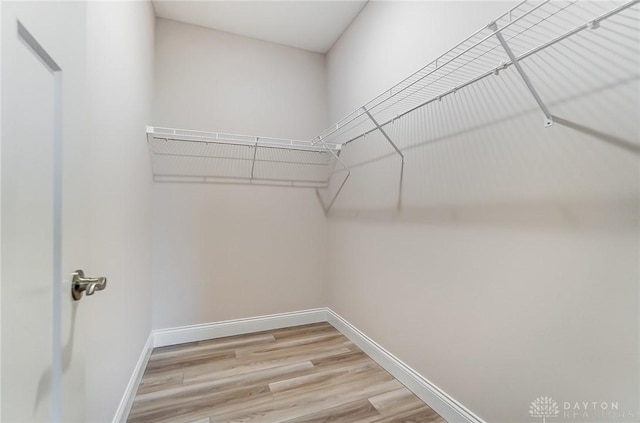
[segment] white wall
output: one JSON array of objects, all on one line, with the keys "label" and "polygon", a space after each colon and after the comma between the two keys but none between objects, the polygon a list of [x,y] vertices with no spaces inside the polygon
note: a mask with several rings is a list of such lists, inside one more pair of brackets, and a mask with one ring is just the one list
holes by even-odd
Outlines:
[{"label": "white wall", "polygon": [[[327,242],[326,221],[313,191],[287,188],[156,183],[153,187],[152,237],[153,277],[153,325],[155,329],[311,308],[326,305],[325,275]],[[324,61],[323,55],[159,18],[156,27],[156,63],[154,125],[254,135],[310,139],[326,125],[326,103]]]},{"label": "white wall", "polygon": [[158,18],[157,22],[156,65],[157,69],[154,120],[155,125],[210,131],[300,139],[310,139],[326,126],[326,97],[324,63],[324,55],[174,21]]},{"label": "white wall", "polygon": [[[581,38],[524,64],[554,114],[613,136],[606,141],[560,125],[544,130],[542,116],[512,69],[475,85],[390,125],[387,130],[406,153],[402,213],[396,213],[399,161],[378,135],[348,145],[341,157],[355,167],[330,219],[330,277],[329,306],[485,420],[508,423],[530,420],[529,405],[538,395],[550,395],[557,401],[618,401],[621,410],[638,411],[639,331],[638,153],[616,146],[616,141],[638,142],[640,104],[637,75],[638,57],[621,51],[605,38],[613,33],[603,24],[604,31],[594,34],[607,63],[617,63],[607,71],[592,61],[591,38]],[[327,67],[330,118],[335,121],[436,57],[511,6],[507,3],[471,2],[370,2],[328,54]],[[558,59],[571,67],[556,65]]]},{"label": "white wall", "polygon": [[111,421],[151,329],[151,289],[150,280],[151,180],[149,159],[145,144],[145,126],[150,121],[153,92],[154,27],[155,19],[151,2],[88,2],[87,7],[87,54],[89,127],[93,129],[88,133],[89,153],[85,159],[91,164],[90,175],[76,175],[76,179],[89,177],[91,193],[84,211],[91,216],[85,245],[91,257],[84,271],[109,277],[107,290],[81,301],[88,311],[86,358],[86,378],[87,392],[85,421],[100,422]]}]

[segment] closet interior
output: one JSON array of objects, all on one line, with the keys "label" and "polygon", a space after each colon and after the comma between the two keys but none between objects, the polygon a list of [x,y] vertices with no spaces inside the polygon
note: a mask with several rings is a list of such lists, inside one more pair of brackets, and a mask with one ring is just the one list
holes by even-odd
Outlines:
[{"label": "closet interior", "polygon": [[[395,121],[417,116],[429,107],[435,107],[449,96],[460,94],[473,85],[488,78],[499,78],[505,73],[516,72],[519,93],[506,93],[520,103],[514,109],[529,110],[533,107],[538,108],[541,127],[550,127],[555,123],[566,124],[566,120],[554,118],[553,102],[578,94],[574,87],[566,86],[546,96],[540,93],[549,83],[544,79],[555,76],[545,74],[529,62],[536,57],[555,62],[548,65],[552,73],[559,68],[556,78],[574,73],[584,75],[584,45],[590,45],[589,53],[619,64],[618,71],[608,72],[611,79],[620,78],[620,73],[634,74],[634,61],[624,57],[636,48],[634,34],[639,9],[637,0],[620,3],[573,1],[559,2],[547,0],[540,2],[523,1],[465,39],[425,66],[347,115],[310,140],[282,139],[262,136],[213,133],[187,129],[147,127],[147,141],[151,160],[154,181],[266,185],[315,189],[325,214],[329,213],[351,175],[350,149],[358,142],[364,142],[368,136],[388,145],[387,155],[397,155],[397,210],[401,210],[406,161],[403,150],[413,148],[415,144],[428,142],[431,135],[426,127],[414,127],[403,132],[393,131]],[[592,79],[579,88],[584,91],[591,82],[597,85],[606,85],[602,74],[587,73]],[[622,147],[637,151],[637,147],[622,142]],[[430,120],[424,124],[432,126],[444,123]],[[569,54],[561,53],[562,48],[576,50]],[[379,146],[369,147],[370,151],[381,150]]]}]

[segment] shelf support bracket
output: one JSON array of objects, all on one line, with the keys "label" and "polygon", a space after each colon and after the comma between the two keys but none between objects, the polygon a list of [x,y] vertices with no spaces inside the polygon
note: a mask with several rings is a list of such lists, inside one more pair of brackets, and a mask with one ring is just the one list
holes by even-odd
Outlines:
[{"label": "shelf support bracket", "polygon": [[254,151],[251,170],[251,175],[250,179],[253,180],[254,178],[254,174],[255,164],[257,152],[259,138],[256,137],[256,141],[254,147]]},{"label": "shelf support bracket", "polygon": [[321,195],[318,188],[315,189],[317,197],[326,216],[328,215],[332,207],[350,176],[351,175],[351,171],[347,165],[339,158],[339,155],[334,152],[326,143],[322,138],[319,138],[319,142],[333,155],[336,160],[336,163],[339,163],[347,173],[345,177],[339,186],[336,192],[328,205],[325,205]]},{"label": "shelf support bracket", "polygon": [[369,118],[380,132],[394,149],[398,154],[401,158],[401,167],[399,184],[399,188],[397,208],[399,210],[401,210],[402,202],[402,197],[403,177],[404,173],[405,157],[403,153],[379,124],[366,107],[363,106],[362,108]]},{"label": "shelf support bracket", "polygon": [[553,126],[553,117],[549,110],[543,101],[532,83],[508,44],[501,33],[498,29],[496,22],[492,22],[486,27],[495,33],[494,34],[497,38],[522,79],[530,92],[541,109],[545,117],[545,122],[544,120],[545,127]]}]

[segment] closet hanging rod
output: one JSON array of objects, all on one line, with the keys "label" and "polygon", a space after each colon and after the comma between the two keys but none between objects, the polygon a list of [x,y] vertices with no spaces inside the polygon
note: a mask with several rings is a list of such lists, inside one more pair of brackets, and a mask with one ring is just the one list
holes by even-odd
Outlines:
[{"label": "closet hanging rod", "polygon": [[[632,0],[618,7],[576,27],[516,57],[516,60],[521,61],[578,33],[586,29],[597,29],[600,22],[610,18],[631,7],[639,3],[640,0]],[[507,60],[491,69],[461,84],[412,107],[379,124],[382,128],[395,120],[413,112],[429,104],[455,93],[459,90],[475,83],[490,76],[495,75],[501,70],[513,64],[511,60]],[[344,146],[354,141],[378,130],[377,126],[351,137],[341,143]],[[354,118],[355,119],[366,113],[364,109],[366,105],[358,108],[363,112]],[[334,127],[333,133],[339,129]],[[494,34],[489,36],[484,38],[491,38]],[[353,115],[356,112],[352,112],[349,116]],[[483,28],[476,33],[487,28]],[[428,65],[420,70],[424,70]]]},{"label": "closet hanging rod", "polygon": [[[315,166],[326,166],[325,163],[308,162],[298,161],[278,160],[260,159],[256,158],[234,157],[216,156],[212,155],[196,154],[185,154],[163,153],[153,153],[159,156],[175,157],[194,158],[212,159],[223,160],[234,160],[251,162],[264,163],[282,163],[302,165]],[[297,151],[305,151],[303,150],[294,150]]]},{"label": "closet hanging rod", "polygon": [[220,177],[204,175],[159,174],[154,175],[154,182],[190,183],[222,184],[241,185],[270,186],[301,188],[314,188],[319,189],[326,188],[328,184],[325,182],[320,182],[312,180],[301,180],[293,181],[285,179],[270,179],[272,178],[250,180],[246,178],[238,177]]}]

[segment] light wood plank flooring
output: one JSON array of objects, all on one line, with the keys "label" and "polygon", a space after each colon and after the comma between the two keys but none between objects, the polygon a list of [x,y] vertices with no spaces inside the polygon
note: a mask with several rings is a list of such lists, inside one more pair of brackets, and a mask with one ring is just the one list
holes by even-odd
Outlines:
[{"label": "light wood plank flooring", "polygon": [[447,423],[442,418],[328,323],[320,323],[154,349],[137,392],[128,422],[216,423],[220,422],[283,423],[339,422],[344,423]]}]

